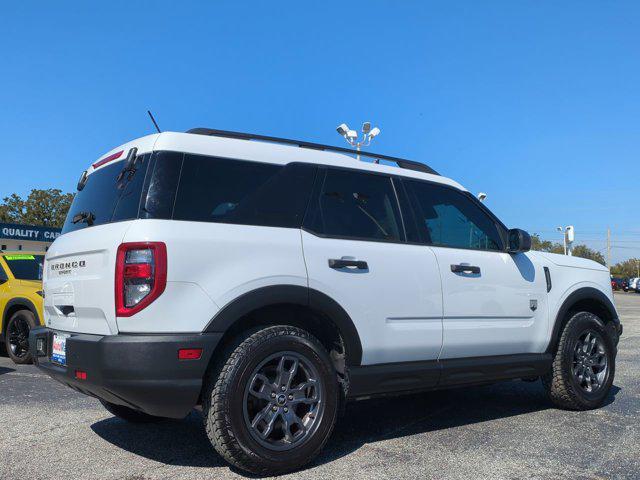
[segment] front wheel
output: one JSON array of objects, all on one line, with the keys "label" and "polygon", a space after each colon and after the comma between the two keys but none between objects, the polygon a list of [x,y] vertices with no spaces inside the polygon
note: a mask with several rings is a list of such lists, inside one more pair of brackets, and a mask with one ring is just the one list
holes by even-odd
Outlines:
[{"label": "front wheel", "polygon": [[32,356],[29,350],[29,334],[31,329],[36,327],[37,323],[34,314],[28,310],[20,310],[13,314],[9,320],[5,334],[5,348],[12,361],[17,364],[28,364],[32,363]]},{"label": "front wheel", "polygon": [[312,460],[324,446],[333,429],[338,411],[338,385],[336,373],[326,351],[317,339],[304,330],[288,326],[273,326],[245,335],[212,372],[204,397],[203,407],[206,430],[212,444],[219,454],[236,467],[258,475],[273,475],[295,470]]},{"label": "front wheel", "polygon": [[609,332],[600,318],[589,312],[579,312],[572,316],[564,328],[554,358],[551,371],[543,377],[543,382],[553,403],[562,408],[573,410],[586,410],[601,407],[608,395],[614,379],[616,348]]}]

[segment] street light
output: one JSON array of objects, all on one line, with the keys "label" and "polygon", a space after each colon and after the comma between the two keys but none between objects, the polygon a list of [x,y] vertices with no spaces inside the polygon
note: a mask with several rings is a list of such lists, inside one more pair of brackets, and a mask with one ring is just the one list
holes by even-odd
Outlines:
[{"label": "street light", "polygon": [[574,226],[570,225],[563,228],[562,226],[557,227],[557,231],[563,233],[563,240],[564,254],[567,255],[572,256],[572,245],[575,239],[575,233]]},{"label": "street light", "polygon": [[[357,131],[349,129],[349,127],[344,123],[338,126],[336,130],[347,142],[359,152],[362,148],[370,145],[373,139],[381,133],[381,130],[377,127],[371,128],[371,122],[364,122],[362,126],[362,138],[360,139]],[[360,155],[358,154],[356,159],[360,160]]]}]

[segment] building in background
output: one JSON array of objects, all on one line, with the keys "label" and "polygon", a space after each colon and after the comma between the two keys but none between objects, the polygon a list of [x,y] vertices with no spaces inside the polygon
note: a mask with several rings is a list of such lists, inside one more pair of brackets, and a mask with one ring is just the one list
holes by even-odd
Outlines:
[{"label": "building in background", "polygon": [[17,251],[21,250],[34,251],[46,251],[51,244],[61,233],[62,229],[30,225],[0,223],[0,250],[7,251]]}]

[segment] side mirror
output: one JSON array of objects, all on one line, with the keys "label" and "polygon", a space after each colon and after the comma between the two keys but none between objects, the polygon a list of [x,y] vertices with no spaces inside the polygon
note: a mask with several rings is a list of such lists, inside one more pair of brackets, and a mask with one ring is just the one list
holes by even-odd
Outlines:
[{"label": "side mirror", "polygon": [[511,253],[528,252],[531,248],[531,238],[529,234],[525,231],[520,229],[510,229],[508,232],[508,252]]}]

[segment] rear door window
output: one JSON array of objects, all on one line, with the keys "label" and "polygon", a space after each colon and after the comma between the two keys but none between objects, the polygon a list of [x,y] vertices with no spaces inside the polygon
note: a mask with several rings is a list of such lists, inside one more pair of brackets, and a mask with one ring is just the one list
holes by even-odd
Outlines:
[{"label": "rear door window", "polygon": [[328,168],[313,199],[308,217],[305,221],[305,227],[312,232],[322,235],[334,237],[384,241],[403,241],[402,224],[395,193],[390,177],[366,172],[332,168]]}]

